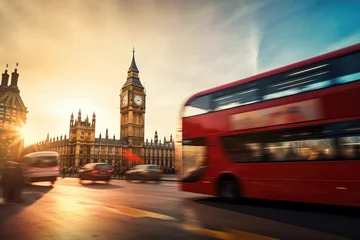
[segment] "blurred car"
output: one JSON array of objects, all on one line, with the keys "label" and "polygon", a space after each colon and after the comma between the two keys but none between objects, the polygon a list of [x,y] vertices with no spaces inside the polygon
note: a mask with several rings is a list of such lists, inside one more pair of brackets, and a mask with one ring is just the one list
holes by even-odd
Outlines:
[{"label": "blurred car", "polygon": [[161,179],[161,175],[162,171],[160,170],[160,166],[156,165],[147,165],[143,164],[145,165],[138,165],[127,171],[125,175],[125,179],[128,181],[135,180],[139,180],[143,182],[150,181],[154,181],[159,182]]},{"label": "blurred car", "polygon": [[22,166],[24,170],[24,181],[28,183],[47,181],[51,181],[52,186],[56,181],[60,171],[59,162],[59,153],[51,151],[39,151],[41,152],[36,152],[28,154],[23,157],[21,161]]},{"label": "blurred car", "polygon": [[0,187],[2,186],[2,182],[3,170],[4,172],[3,168],[0,168]]},{"label": "blurred car", "polygon": [[106,163],[90,163],[88,164],[87,164],[78,171],[80,181],[86,180],[90,180],[94,182],[97,181],[105,181],[107,184],[110,180],[112,175],[112,169],[110,165]]}]

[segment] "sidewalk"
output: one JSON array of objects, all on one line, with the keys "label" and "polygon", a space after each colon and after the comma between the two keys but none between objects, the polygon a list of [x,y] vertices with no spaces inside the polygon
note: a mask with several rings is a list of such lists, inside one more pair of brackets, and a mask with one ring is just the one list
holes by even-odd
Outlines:
[{"label": "sidewalk", "polygon": [[[176,174],[163,174],[161,177],[161,181],[170,181],[177,182],[179,181]],[[76,178],[78,177],[77,174],[73,174],[72,176],[65,176],[65,178]],[[116,178],[113,177],[110,179],[115,180],[126,180],[123,178],[116,177]],[[60,175],[58,176],[62,178],[62,175]]]},{"label": "sidewalk", "polygon": [[174,174],[163,174],[161,180],[164,181],[173,181],[178,182],[178,176]]}]

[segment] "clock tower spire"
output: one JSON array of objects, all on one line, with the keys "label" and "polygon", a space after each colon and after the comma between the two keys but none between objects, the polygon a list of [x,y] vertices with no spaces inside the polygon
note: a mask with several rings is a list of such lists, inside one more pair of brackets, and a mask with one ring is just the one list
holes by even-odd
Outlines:
[{"label": "clock tower spire", "polygon": [[[133,54],[131,63],[128,71],[127,80],[122,87],[120,97],[120,136],[122,144],[122,156],[131,156],[135,154],[143,160],[144,154],[144,137],[146,101],[145,102],[146,96],[145,89],[140,81],[138,68],[135,59],[135,50],[133,47]],[[123,159],[123,164],[127,164],[129,167],[140,163],[138,162],[134,162],[133,159],[127,159]]]},{"label": "clock tower spire", "polygon": [[139,72],[138,68],[136,64],[135,57],[135,48],[133,48],[133,54],[132,59],[128,72],[127,80],[124,85],[123,88],[126,86],[131,85],[138,86],[136,87],[144,88],[140,81],[139,76]]}]

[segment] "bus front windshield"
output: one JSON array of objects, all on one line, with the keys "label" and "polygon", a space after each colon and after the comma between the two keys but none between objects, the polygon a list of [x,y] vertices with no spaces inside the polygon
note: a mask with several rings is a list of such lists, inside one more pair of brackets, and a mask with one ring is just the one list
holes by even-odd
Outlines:
[{"label": "bus front windshield", "polygon": [[181,161],[180,159],[181,167],[180,178],[185,182],[194,182],[199,180],[202,176],[204,172],[205,168],[207,164],[207,147],[205,143],[205,138],[196,138],[198,139],[183,140],[182,142]]},{"label": "bus front windshield", "polygon": [[210,112],[211,110],[211,97],[210,95],[206,95],[197,98],[193,100],[185,106],[182,115],[182,117],[189,117],[199,115]]},{"label": "bus front windshield", "polygon": [[179,121],[176,135],[175,154],[178,175],[180,179],[185,182],[194,182],[199,180],[202,176],[206,167],[207,151],[206,141],[205,138],[186,139],[185,141],[183,138],[183,130],[182,126],[184,117],[194,116],[200,114],[210,111],[210,96],[206,95],[194,100],[185,106],[182,110],[180,114],[180,121]]}]

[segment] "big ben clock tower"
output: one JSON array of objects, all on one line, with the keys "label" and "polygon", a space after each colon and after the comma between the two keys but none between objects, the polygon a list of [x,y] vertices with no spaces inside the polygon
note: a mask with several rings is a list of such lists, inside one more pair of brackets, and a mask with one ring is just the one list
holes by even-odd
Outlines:
[{"label": "big ben clock tower", "polygon": [[140,157],[142,162],[144,158],[144,130],[146,103],[146,96],[145,89],[141,83],[139,77],[139,72],[135,60],[135,51],[133,48],[133,57],[128,73],[127,80],[121,89],[120,100],[120,134],[122,145],[122,151],[123,161],[126,165],[131,166],[138,164],[138,159],[136,156]]}]

